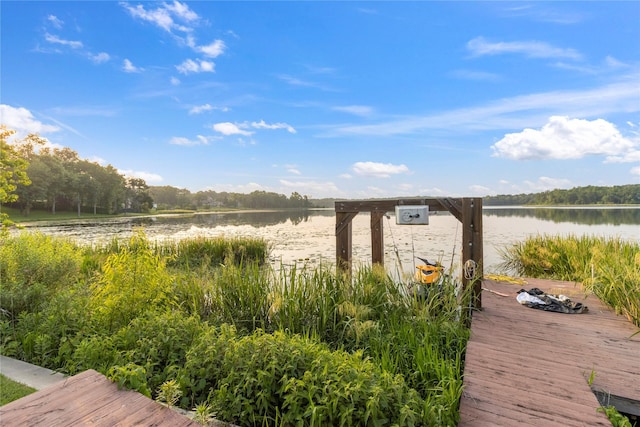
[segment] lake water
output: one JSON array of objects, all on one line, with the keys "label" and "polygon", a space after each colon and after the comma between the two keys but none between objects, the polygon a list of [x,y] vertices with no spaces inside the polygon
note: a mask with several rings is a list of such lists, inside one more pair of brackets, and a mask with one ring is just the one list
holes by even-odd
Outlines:
[{"label": "lake water", "polygon": [[[272,245],[271,260],[276,265],[335,263],[335,211],[329,209],[304,212],[279,211],[218,213],[121,218],[96,221],[89,218],[57,223],[52,222],[32,224],[26,229],[40,231],[46,234],[60,235],[72,238],[83,244],[102,243],[115,237],[126,239],[141,227],[150,240],[159,241],[177,240],[196,236],[225,237],[247,236],[264,238]],[[532,235],[592,235],[606,237],[616,237],[640,243],[640,207],[608,208],[561,208],[485,207],[483,213],[484,264],[486,273],[498,272],[501,259],[499,250]],[[393,213],[383,220],[385,251],[385,265],[390,274],[413,273],[418,257],[442,262],[445,267],[459,267],[462,235],[461,224],[451,214],[439,212],[430,216],[429,225],[396,225]],[[360,213],[353,220],[353,264],[370,264],[371,253],[369,213]]]}]

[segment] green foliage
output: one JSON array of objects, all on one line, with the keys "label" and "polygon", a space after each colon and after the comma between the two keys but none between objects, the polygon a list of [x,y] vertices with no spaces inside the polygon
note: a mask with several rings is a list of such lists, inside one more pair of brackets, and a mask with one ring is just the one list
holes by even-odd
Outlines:
[{"label": "green foliage", "polygon": [[408,387],[401,376],[380,370],[373,362],[364,358],[360,352],[350,354],[343,351],[332,351],[323,345],[296,335],[290,336],[280,330],[270,335],[259,330],[249,336],[237,337],[232,329],[205,333],[189,353],[185,366],[183,382],[187,389],[202,388],[195,401],[204,401],[209,397],[219,416],[228,421],[242,425],[273,425],[277,418],[281,426],[300,422],[304,425],[355,425],[371,423],[375,425],[383,420],[390,424],[409,425],[420,424],[423,402],[416,391]]},{"label": "green foliage", "polygon": [[34,388],[25,385],[14,381],[1,374],[0,375],[0,406],[4,405],[11,402],[19,399],[32,393],[36,391]]},{"label": "green foliage", "polygon": [[69,240],[47,236],[41,233],[33,233],[23,232],[18,236],[0,236],[0,287],[2,291],[0,295],[0,308],[7,311],[14,318],[21,313],[38,311],[61,287],[73,285],[79,276],[81,261],[81,256],[76,245]]},{"label": "green foliage", "polygon": [[165,260],[153,252],[144,236],[139,234],[131,238],[129,245],[125,247],[118,253],[111,254],[106,260],[102,268],[102,273],[94,286],[89,308],[93,313],[93,317],[98,323],[100,327],[112,332],[119,329],[148,310],[164,308],[175,305],[175,299],[172,294],[173,277],[167,270]]},{"label": "green foliage", "polygon": [[147,385],[146,378],[146,372],[144,367],[132,363],[128,363],[123,366],[114,366],[110,368],[107,377],[118,384],[118,388],[125,388],[137,391],[142,394],[150,398],[151,398],[151,393]]},{"label": "green foliage", "polygon": [[574,205],[597,204],[640,204],[640,184],[630,184],[626,185],[605,187],[593,186],[578,187],[567,190],[558,189],[537,193],[510,195],[484,196],[483,200],[484,204],[488,206],[493,205]]},{"label": "green foliage", "polygon": [[182,393],[176,380],[174,379],[163,382],[158,389],[157,396],[158,400],[167,404],[167,406],[171,407],[176,405],[180,398]]},{"label": "green foliage", "polygon": [[114,346],[124,359],[144,367],[147,375],[147,381],[150,389],[155,390],[164,382],[174,377],[179,369],[184,365],[187,353],[193,343],[202,333],[205,327],[198,317],[188,316],[176,310],[157,312],[149,311],[134,320],[115,334],[113,338]]},{"label": "green foliage", "polygon": [[[223,263],[213,263],[199,251],[209,246],[204,240],[195,243],[184,263],[176,263],[175,247],[151,245],[141,232],[128,242],[113,241],[102,247],[73,249],[71,256],[77,259],[75,281],[58,285],[56,292],[42,302],[39,310],[6,317],[0,322],[0,351],[34,363],[73,374],[90,368],[100,371],[124,386],[171,402],[180,393],[179,405],[186,409],[199,407],[205,420],[214,412],[218,418],[248,425],[427,425],[455,425],[462,386],[462,361],[468,333],[458,304],[469,297],[457,294],[455,284],[448,282],[426,300],[417,300],[379,268],[360,268],[350,278],[324,266],[312,269],[282,266],[278,270],[254,260],[250,261],[227,248],[243,246],[241,240],[228,243]],[[50,245],[45,258],[51,258],[57,246]],[[22,269],[18,258],[14,270]],[[45,289],[51,285],[43,278]]]},{"label": "green foliage", "polygon": [[607,416],[611,422],[613,427],[633,427],[628,417],[625,416],[618,412],[614,406],[608,406],[606,407],[602,407],[597,410],[600,412],[604,412]]},{"label": "green foliage", "polygon": [[616,238],[607,239],[587,236],[533,236],[524,241],[513,245],[503,251],[502,255],[505,260],[501,267],[524,276],[549,278],[582,282],[586,290],[590,290],[619,313],[626,316],[640,327],[640,244]]}]

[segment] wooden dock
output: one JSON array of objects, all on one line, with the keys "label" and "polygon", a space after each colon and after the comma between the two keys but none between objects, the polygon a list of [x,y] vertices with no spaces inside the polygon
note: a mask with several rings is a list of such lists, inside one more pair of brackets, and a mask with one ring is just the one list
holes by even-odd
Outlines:
[{"label": "wooden dock", "polygon": [[[586,297],[580,287],[574,283],[532,279],[527,279],[526,286],[488,280],[483,281],[483,288],[510,295],[506,297],[486,290],[482,294],[483,311],[474,312],[465,360],[464,390],[460,406],[461,420],[458,426],[612,426],[606,416],[597,410],[601,406],[593,391],[628,414],[640,414],[640,333],[632,337],[639,329],[624,317],[615,314],[593,295]],[[588,314],[562,314],[534,309],[518,304],[515,298],[521,288],[530,289],[536,287],[548,293],[565,295],[589,307]]]},{"label": "wooden dock", "polygon": [[89,370],[0,407],[0,425],[7,426],[146,426],[197,427],[201,424],[134,391],[119,389],[117,385],[96,371]]}]

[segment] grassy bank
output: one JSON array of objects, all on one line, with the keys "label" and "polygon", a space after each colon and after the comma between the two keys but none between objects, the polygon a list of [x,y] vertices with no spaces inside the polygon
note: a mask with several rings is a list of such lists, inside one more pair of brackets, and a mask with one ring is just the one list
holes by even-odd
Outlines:
[{"label": "grassy bank", "polygon": [[1,406],[28,395],[36,391],[36,390],[30,387],[20,383],[14,381],[1,374],[0,375],[0,406]]},{"label": "grassy bank", "polygon": [[504,250],[503,255],[505,262],[504,267],[522,276],[548,278],[581,282],[586,290],[590,290],[619,314],[623,314],[638,326],[640,326],[640,244],[616,238],[609,239],[590,236],[570,236],[566,237],[552,236],[533,236]]},{"label": "grassy bank", "polygon": [[0,241],[0,305],[2,309],[0,350],[3,354],[71,374],[93,368],[121,384],[155,398],[168,399],[186,409],[198,408],[200,414],[213,414],[219,419],[241,425],[281,426],[300,421],[300,425],[456,425],[458,418],[458,404],[462,389],[462,364],[468,334],[452,284],[446,284],[444,292],[419,301],[380,269],[361,268],[350,277],[336,272],[332,266],[313,268],[273,268],[267,263],[268,243],[258,239],[195,239],[167,245],[150,242],[140,233],[127,242],[114,241],[99,248],[82,248],[70,241],[34,233],[24,233],[14,237],[3,236]]}]

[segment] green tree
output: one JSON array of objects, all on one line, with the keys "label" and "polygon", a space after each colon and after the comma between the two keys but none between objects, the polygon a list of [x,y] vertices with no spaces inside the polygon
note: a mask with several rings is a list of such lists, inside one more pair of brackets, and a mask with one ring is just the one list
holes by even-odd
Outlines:
[{"label": "green tree", "polygon": [[28,176],[27,171],[29,163],[20,153],[19,146],[19,141],[13,144],[9,143],[8,139],[16,132],[9,129],[4,125],[0,125],[0,204],[12,202],[18,199],[18,195],[16,191],[18,185],[29,185],[31,182]]}]

